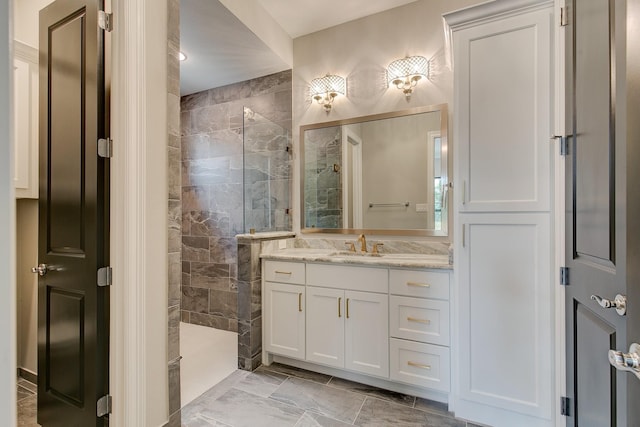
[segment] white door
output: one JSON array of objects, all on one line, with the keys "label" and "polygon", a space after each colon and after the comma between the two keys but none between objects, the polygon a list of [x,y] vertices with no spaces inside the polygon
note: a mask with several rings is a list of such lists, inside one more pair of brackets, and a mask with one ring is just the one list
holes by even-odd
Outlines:
[{"label": "white door", "polygon": [[305,359],[305,315],[304,310],[305,286],[269,282],[265,282],[264,308],[265,312],[265,347],[266,351],[298,359]]},{"label": "white door", "polygon": [[344,367],[344,340],[345,336],[344,327],[344,290],[315,287],[307,287],[307,328],[306,359],[310,361],[340,368]]},{"label": "white door", "polygon": [[388,378],[389,374],[388,303],[388,295],[364,292],[345,291],[345,368],[367,374]]}]

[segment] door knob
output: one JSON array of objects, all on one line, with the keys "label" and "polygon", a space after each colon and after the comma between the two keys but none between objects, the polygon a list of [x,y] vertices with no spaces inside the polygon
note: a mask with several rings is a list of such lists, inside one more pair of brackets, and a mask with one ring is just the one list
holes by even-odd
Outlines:
[{"label": "door knob", "polygon": [[634,343],[630,345],[629,354],[614,350],[609,350],[608,355],[609,363],[618,370],[632,372],[640,379],[640,344]]},{"label": "door knob", "polygon": [[48,266],[45,264],[41,264],[36,267],[31,268],[31,272],[39,274],[39,276],[43,276],[47,274],[48,270]]},{"label": "door knob", "polygon": [[603,308],[615,308],[616,312],[621,316],[626,315],[626,303],[627,297],[622,295],[617,294],[614,300],[609,300],[596,295],[591,295],[591,299],[595,301]]}]

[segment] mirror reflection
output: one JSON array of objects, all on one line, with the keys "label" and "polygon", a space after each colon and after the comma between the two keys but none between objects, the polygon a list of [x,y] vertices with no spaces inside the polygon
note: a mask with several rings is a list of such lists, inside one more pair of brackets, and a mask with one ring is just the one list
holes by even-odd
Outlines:
[{"label": "mirror reflection", "polygon": [[448,227],[447,194],[448,183],[447,168],[447,107],[443,104],[400,112],[363,117],[336,122],[309,125],[301,127],[302,167],[302,232],[353,233],[364,232],[380,234],[424,235],[446,236]]}]

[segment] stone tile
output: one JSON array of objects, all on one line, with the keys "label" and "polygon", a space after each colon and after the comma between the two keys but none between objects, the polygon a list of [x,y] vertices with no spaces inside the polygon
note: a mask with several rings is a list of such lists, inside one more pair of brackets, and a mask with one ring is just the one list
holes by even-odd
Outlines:
[{"label": "stone tile", "polygon": [[272,394],[270,398],[307,411],[307,410],[348,423],[353,423],[357,416],[359,411],[363,404],[365,396],[359,394],[296,378],[290,377]]},{"label": "stone tile", "polygon": [[205,107],[195,109],[191,111],[191,127],[192,133],[207,133],[228,128],[229,123],[228,114],[228,108],[224,105],[210,105]]},{"label": "stone tile", "polygon": [[415,427],[419,426],[430,427],[465,427],[467,422],[436,414],[429,413],[375,398],[367,397],[354,424],[358,426],[380,426],[389,425],[407,427]]},{"label": "stone tile", "polygon": [[191,112],[182,110],[180,116],[180,120],[181,136],[187,136],[192,134],[191,127]]},{"label": "stone tile", "polygon": [[242,359],[241,369],[249,369],[248,366],[247,360],[250,360],[252,356],[251,349],[251,326],[249,321],[240,320],[238,323],[238,357]]},{"label": "stone tile", "polygon": [[23,399],[17,403],[18,427],[38,427],[37,420],[37,398],[36,394],[31,396]]},{"label": "stone tile", "polygon": [[[168,253],[175,253],[181,251],[182,217],[181,200],[168,200]],[[178,196],[181,194],[178,191]]]},{"label": "stone tile", "polygon": [[255,280],[251,282],[251,320],[261,317],[262,313],[262,295],[261,280]]},{"label": "stone tile", "polygon": [[[19,378],[17,384],[22,387],[34,393],[37,393],[37,384],[23,378]],[[35,380],[37,381],[37,376]]]},{"label": "stone tile", "polygon": [[290,426],[294,426],[302,415],[304,411],[276,401],[258,396],[235,389],[231,389],[216,400],[208,402],[207,406],[202,410],[201,414],[205,417],[223,422],[236,427],[275,426],[281,427]]},{"label": "stone tile", "polygon": [[[204,211],[209,210],[211,202],[210,203],[209,187],[205,186],[197,187],[199,186],[187,186],[183,181],[182,196],[182,204],[183,212],[194,211]],[[216,210],[215,208],[210,210]]]},{"label": "stone tile", "polygon": [[167,356],[169,361],[173,361],[180,356],[180,316],[180,307],[176,305],[168,309],[168,352]]},{"label": "stone tile", "polygon": [[190,312],[190,321],[189,323],[213,328],[223,330],[230,330],[229,319],[204,313]]},{"label": "stone tile", "polygon": [[363,394],[411,407],[414,405],[415,397],[375,387],[335,377],[333,377],[328,384],[329,386]]},{"label": "stone tile", "polygon": [[182,277],[181,264],[181,252],[168,254],[168,305],[169,307],[180,304],[180,297],[181,293],[180,290]]},{"label": "stone tile", "polygon": [[299,378],[311,381],[321,384],[326,384],[331,380],[331,376],[291,366],[284,365],[279,363],[272,363],[271,365],[263,367],[265,369],[284,374],[290,376]]},{"label": "stone tile", "polygon": [[251,287],[250,283],[243,281],[237,281],[238,289],[237,287],[238,299],[238,310],[237,315],[239,320],[247,321],[251,321]]},{"label": "stone tile", "polygon": [[163,427],[180,427],[184,424],[182,424],[181,415],[181,411],[176,411],[176,412],[170,415],[168,423]]},{"label": "stone tile", "polygon": [[288,377],[282,374],[260,368],[257,369],[257,370],[248,374],[243,380],[236,384],[234,388],[256,395],[264,397],[269,397]]},{"label": "stone tile", "polygon": [[235,238],[210,238],[209,242],[210,244],[209,251],[210,249],[210,261],[215,263],[236,264],[237,262],[237,244]]},{"label": "stone tile", "polygon": [[418,409],[439,414],[451,416],[451,414],[448,410],[448,406],[446,403],[438,402],[418,397],[417,396],[414,407]]},{"label": "stone tile", "polygon": [[19,401],[23,399],[34,395],[35,393],[32,391],[26,388],[19,385],[17,387],[17,401]]},{"label": "stone tile", "polygon": [[235,292],[213,289],[210,290],[209,307],[209,314],[221,317],[237,319],[237,293]]},{"label": "stone tile", "polygon": [[224,157],[218,157],[183,161],[183,169],[182,173],[183,185],[198,186],[232,182],[238,182],[241,180],[232,180],[232,163],[233,159],[229,156]]},{"label": "stone tile", "polygon": [[181,137],[178,135],[168,135],[168,146],[170,147],[181,148]]},{"label": "stone tile", "polygon": [[184,417],[182,420],[182,427],[213,427],[211,426],[220,427],[233,427],[219,421],[208,418],[200,414],[196,414],[186,419]]},{"label": "stone tile", "polygon": [[180,98],[178,94],[171,93],[167,93],[167,129],[168,133],[174,135],[178,135],[181,133],[180,112]]},{"label": "stone tile", "polygon": [[[186,286],[182,286],[182,296],[181,307],[183,310],[187,310],[191,312],[202,313],[208,313],[209,299],[209,289],[195,288]],[[193,318],[190,322],[194,323]]]},{"label": "stone tile", "polygon": [[210,157],[210,144],[209,139],[206,134],[193,134],[195,135],[184,136],[182,139],[182,160],[204,159]]},{"label": "stone tile", "polygon": [[181,188],[182,184],[181,177],[181,164],[180,149],[173,147],[168,147],[168,170],[167,168],[168,189],[169,199],[180,199],[181,195]]},{"label": "stone tile", "polygon": [[181,322],[190,323],[190,312],[185,310],[181,310]]},{"label": "stone tile", "polygon": [[178,359],[173,362],[169,364],[168,370],[169,388],[169,413],[172,414],[180,410],[181,405],[180,384],[180,359]]},{"label": "stone tile", "polygon": [[229,264],[222,264],[206,262],[191,262],[191,272],[190,274],[191,286],[196,287],[206,288],[226,291],[230,291]]},{"label": "stone tile", "polygon": [[229,85],[216,88],[210,90],[211,102],[214,104],[223,103],[227,103],[231,101],[247,98],[251,96],[251,89],[250,84],[247,80],[243,82],[240,82]]},{"label": "stone tile", "polygon": [[209,251],[209,237],[187,236],[182,236],[182,257],[183,261],[209,262],[210,258]]},{"label": "stone tile", "polygon": [[312,412],[306,411],[298,422],[295,427],[343,427],[352,426],[352,424],[349,424],[333,419]]},{"label": "stone tile", "polygon": [[203,91],[181,97],[181,110],[184,111],[193,110],[193,109],[205,107],[209,105],[209,91]]},{"label": "stone tile", "polygon": [[251,350],[251,356],[255,356],[261,353],[262,349],[262,318],[258,316],[258,318],[251,320],[251,336],[250,340]]},{"label": "stone tile", "polygon": [[222,129],[224,130],[215,131],[208,134],[204,137],[208,140],[210,150],[209,155],[211,157],[217,157],[237,155],[243,155],[243,136],[237,132],[231,129]]}]

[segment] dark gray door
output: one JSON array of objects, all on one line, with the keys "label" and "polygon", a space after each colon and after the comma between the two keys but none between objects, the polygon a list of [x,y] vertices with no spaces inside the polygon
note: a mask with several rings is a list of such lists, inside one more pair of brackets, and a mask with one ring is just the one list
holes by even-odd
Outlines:
[{"label": "dark gray door", "polygon": [[38,295],[38,423],[45,427],[106,425],[106,418],[96,416],[96,403],[108,390],[108,287],[97,287],[97,270],[108,264],[108,162],[97,155],[97,142],[106,132],[103,32],[98,27],[98,10],[104,6],[100,0],[57,0],[40,12],[40,151],[39,262],[47,266],[46,274],[40,277]]},{"label": "dark gray door", "polygon": [[[568,36],[568,102],[573,135],[567,160],[567,188],[566,257],[569,270],[569,284],[566,295],[567,357],[567,391],[570,402],[567,426],[640,426],[638,395],[628,393],[627,387],[638,381],[633,374],[618,371],[609,364],[608,355],[610,349],[628,350],[633,338],[627,335],[640,320],[637,313],[640,299],[630,291],[631,272],[638,269],[637,235],[640,212],[637,201],[631,202],[629,198],[638,186],[638,181],[630,180],[640,160],[637,148],[627,149],[640,142],[637,137],[632,141],[630,122],[638,120],[638,111],[626,103],[639,93],[630,93],[628,85],[634,78],[628,64],[625,40],[631,46],[640,40],[627,40],[627,5],[638,1],[612,0],[574,0],[569,3],[571,32]],[[629,312],[622,316],[608,300],[614,300],[617,295],[630,298],[626,303]]]}]

